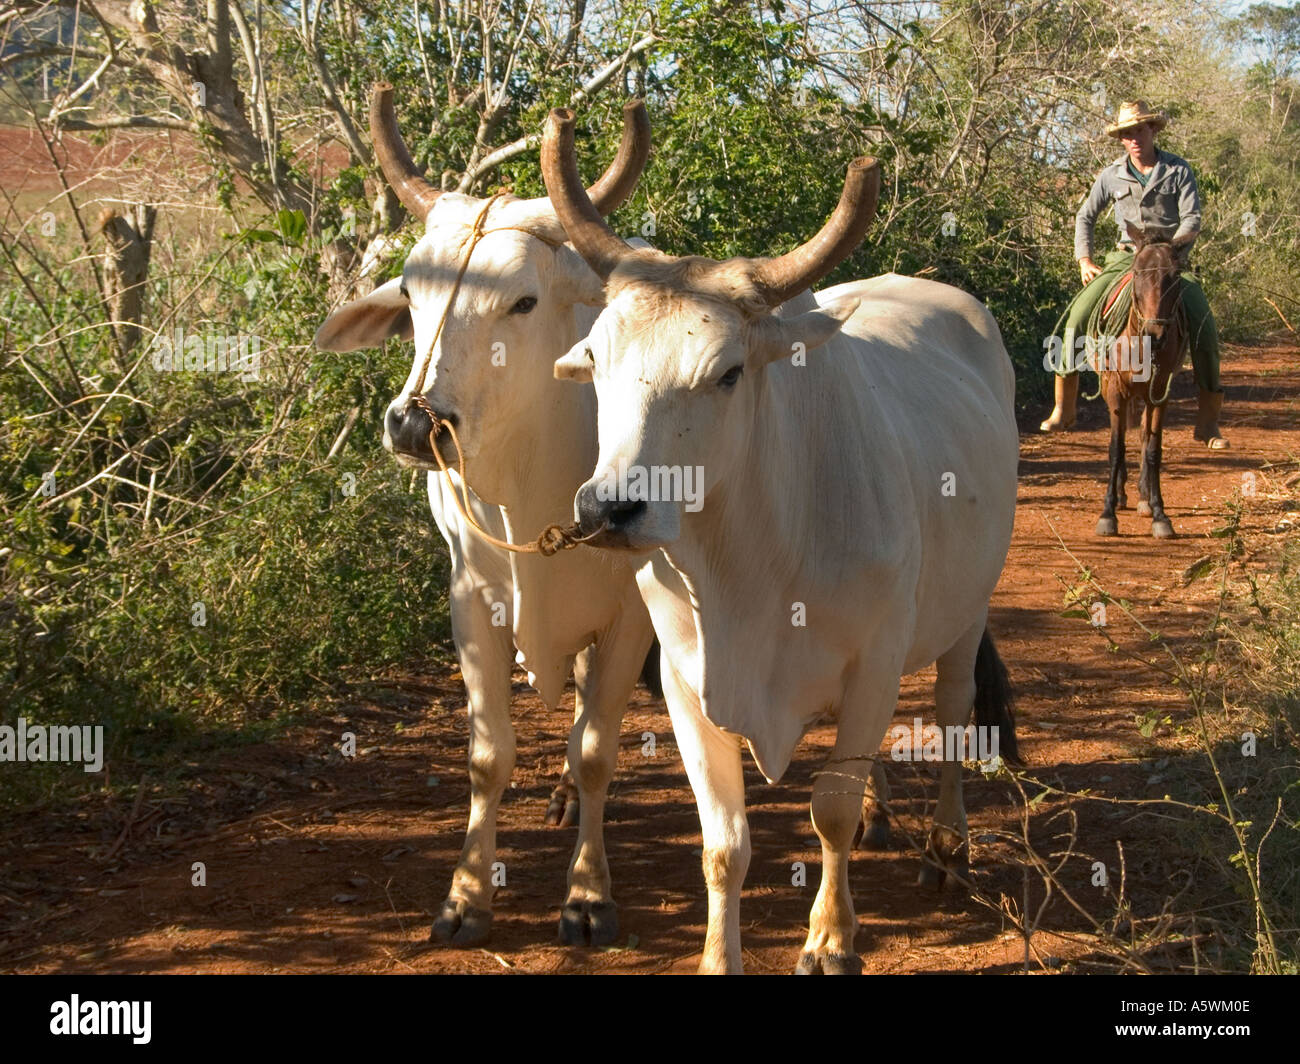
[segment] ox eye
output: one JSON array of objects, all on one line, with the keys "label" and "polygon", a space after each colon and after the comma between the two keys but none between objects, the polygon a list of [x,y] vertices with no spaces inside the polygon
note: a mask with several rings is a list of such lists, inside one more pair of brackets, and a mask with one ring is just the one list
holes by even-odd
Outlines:
[{"label": "ox eye", "polygon": [[529,296],[520,299],[512,306],[510,314],[527,314],[537,305],[537,298]]},{"label": "ox eye", "polygon": [[734,387],[742,375],[742,366],[734,366],[725,373],[718,381],[718,387],[728,390]]}]

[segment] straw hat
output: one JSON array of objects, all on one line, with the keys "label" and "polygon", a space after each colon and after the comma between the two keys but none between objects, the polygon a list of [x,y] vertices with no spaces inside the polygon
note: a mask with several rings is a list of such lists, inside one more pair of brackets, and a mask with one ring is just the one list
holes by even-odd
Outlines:
[{"label": "straw hat", "polygon": [[1168,118],[1159,112],[1153,112],[1145,100],[1123,101],[1119,107],[1116,122],[1106,128],[1106,135],[1116,137],[1124,131],[1149,122],[1154,124],[1157,132],[1167,126]]}]

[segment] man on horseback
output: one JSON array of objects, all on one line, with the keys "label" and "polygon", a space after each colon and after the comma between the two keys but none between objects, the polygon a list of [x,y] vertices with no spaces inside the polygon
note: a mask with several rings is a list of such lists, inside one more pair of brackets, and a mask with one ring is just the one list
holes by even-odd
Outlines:
[{"label": "man on horseback", "polygon": [[[1121,103],[1116,121],[1105,133],[1122,141],[1126,154],[1102,170],[1076,216],[1075,251],[1084,287],[1067,310],[1061,362],[1056,369],[1055,408],[1039,428],[1045,432],[1065,430],[1074,425],[1080,360],[1075,357],[1075,336],[1085,335],[1095,310],[1112,288],[1132,267],[1135,252],[1125,227],[1167,229],[1172,239],[1199,234],[1201,224],[1200,201],[1193,170],[1185,160],[1155,147],[1155,136],[1167,123],[1167,118],[1139,100]],[[1191,356],[1200,397],[1194,437],[1216,450],[1228,447],[1217,425],[1224,395],[1219,380],[1218,330],[1202,288],[1191,276],[1182,276],[1182,302],[1190,333]],[[1099,267],[1092,259],[1094,227],[1099,216],[1112,202],[1121,240]]]}]

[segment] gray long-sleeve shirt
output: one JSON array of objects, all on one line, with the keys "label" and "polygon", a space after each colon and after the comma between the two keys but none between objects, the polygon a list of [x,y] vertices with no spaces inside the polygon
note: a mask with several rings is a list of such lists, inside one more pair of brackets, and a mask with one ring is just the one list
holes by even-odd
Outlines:
[{"label": "gray long-sleeve shirt", "polygon": [[1138,228],[1156,227],[1174,230],[1172,237],[1199,233],[1201,226],[1201,208],[1198,190],[1191,166],[1184,159],[1157,148],[1157,160],[1144,188],[1128,170],[1128,155],[1123,156],[1102,170],[1076,215],[1074,250],[1076,260],[1092,256],[1094,228],[1098,217],[1113,201],[1115,217],[1120,231],[1119,246],[1132,249],[1126,230],[1126,223],[1131,222]]}]

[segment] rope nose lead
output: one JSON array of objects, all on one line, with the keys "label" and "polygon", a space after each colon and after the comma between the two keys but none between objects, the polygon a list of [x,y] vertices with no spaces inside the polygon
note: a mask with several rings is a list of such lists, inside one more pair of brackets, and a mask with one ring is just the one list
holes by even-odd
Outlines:
[{"label": "rope nose lead", "polygon": [[[572,549],[595,538],[607,529],[607,521],[589,535],[582,536],[580,526],[576,523],[566,526],[552,524],[543,529],[534,542],[519,545],[499,539],[481,527],[470,512],[463,454],[455,427],[451,422],[434,411],[423,394],[417,394],[412,401],[429,416],[432,423],[428,438],[429,446],[452,491],[458,510],[465,521],[482,539],[499,548],[516,553],[535,553],[549,557],[563,550]],[[456,452],[460,491],[452,479],[450,468],[445,461],[437,444],[437,436],[443,427],[447,428]]]}]

